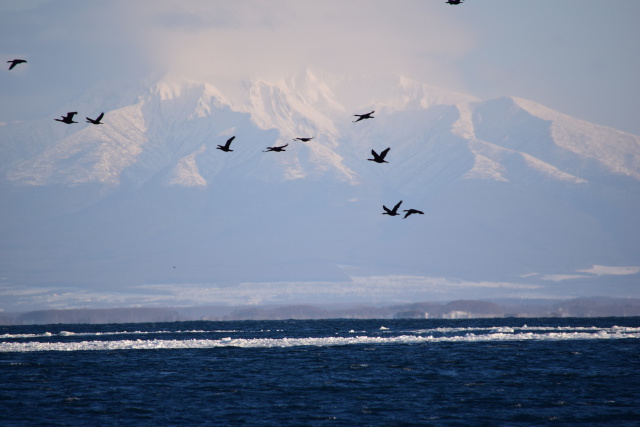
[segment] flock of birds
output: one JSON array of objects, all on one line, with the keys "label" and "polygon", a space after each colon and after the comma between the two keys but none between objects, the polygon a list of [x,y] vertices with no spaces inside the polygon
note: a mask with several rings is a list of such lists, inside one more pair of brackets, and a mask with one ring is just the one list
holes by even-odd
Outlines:
[{"label": "flock of birds", "polygon": [[[385,159],[390,150],[390,146],[379,153],[372,149],[371,153],[373,157],[367,160],[379,163],[389,163]],[[74,117],[79,112],[68,112],[66,115],[54,120],[67,124],[79,123],[74,121]],[[383,205],[384,210],[383,215],[395,216],[402,215],[397,211],[402,203],[402,200],[390,209]],[[235,137],[235,135],[228,139],[224,145],[218,145],[216,148],[224,152],[230,152],[234,151],[230,147]],[[374,119],[373,115],[376,111],[372,111],[364,114],[355,114],[354,117],[359,117],[353,123],[368,119]],[[268,147],[262,152],[283,152],[289,144]],[[103,124],[102,120],[105,112],[101,112],[99,116],[94,119],[86,117],[86,122],[96,125]],[[416,209],[408,209],[403,211],[405,212],[404,219],[413,214],[425,214],[421,211]],[[6,62],[11,63],[9,70],[13,69],[17,65],[28,61],[21,59],[14,59]],[[298,141],[305,142],[311,141],[314,137],[299,137],[293,139]],[[450,0],[446,3],[454,4],[458,4],[464,0]]]},{"label": "flock of birds", "polygon": [[[390,146],[379,153],[372,149],[371,152],[373,158],[367,160],[379,163],[388,163],[385,158],[390,150]],[[68,112],[67,115],[55,120],[67,124],[79,123],[72,119],[79,112]],[[397,212],[403,201],[399,201],[392,210],[383,205],[384,210],[383,215],[395,216],[402,215]],[[228,139],[224,145],[218,145],[217,149],[226,152],[233,152],[230,146],[235,137],[235,135]],[[262,152],[283,152],[289,144],[269,147]],[[368,119],[375,118],[371,115],[376,111],[371,111],[370,113],[353,115],[358,118],[353,123]],[[104,116],[104,111],[95,120],[86,116],[86,122],[96,125],[100,125]],[[14,59],[5,62],[10,63],[9,70],[14,69],[17,65],[28,62],[23,59]],[[425,214],[422,211],[414,209],[403,210],[406,212],[404,219],[413,214]],[[452,5],[458,5],[464,2],[464,0],[447,0],[445,3]],[[299,137],[293,139],[298,141],[305,142],[311,141],[314,137]]]},{"label": "flock of birds", "polygon": [[[73,122],[73,117],[77,114],[79,113],[75,112],[68,112],[66,116],[61,116],[61,118],[59,119],[54,119],[54,120],[62,122],[66,124],[79,123],[74,121]],[[92,119],[88,117],[86,117],[86,122],[89,123],[96,125],[103,124],[101,121],[104,116],[104,112],[102,112],[96,119]]]},{"label": "flock of birds", "polygon": [[[373,157],[367,160],[379,163],[390,163],[385,159],[390,150],[390,146],[378,153],[372,149],[371,153]],[[402,215],[397,212],[403,201],[399,201],[392,210],[383,205],[384,210],[383,215],[395,216]],[[67,115],[55,120],[67,124],[79,123],[73,120],[77,112],[68,112]],[[235,135],[228,139],[224,145],[217,145],[216,148],[224,152],[234,152],[231,148],[231,143],[235,140]],[[268,147],[262,152],[283,152],[289,144]],[[369,113],[363,114],[354,114],[359,119],[352,121],[355,123],[367,119],[373,119],[374,110]],[[104,116],[104,111],[96,119],[86,118],[87,123],[96,125],[103,124],[102,120]],[[405,214],[404,219],[413,214],[425,214],[422,211],[415,209],[404,210]],[[304,142],[308,142],[314,139],[313,137],[298,137],[293,140]]]},{"label": "flock of birds", "polygon": [[[79,113],[75,112],[68,112],[66,116],[63,116],[59,119],[53,119],[67,124],[78,123],[78,122],[73,121],[74,116]],[[5,62],[12,64],[9,66],[9,70],[11,70],[18,65],[23,63],[27,63],[27,61],[23,59],[14,59]],[[103,124],[101,121],[104,116],[104,112],[102,112],[96,119],[92,119],[86,116],[86,120],[88,123],[97,124],[95,125]]]},{"label": "flock of birds", "polygon": [[[367,160],[379,163],[390,163],[384,159],[390,150],[389,146],[378,154],[375,150],[371,149],[372,158]],[[402,200],[396,204],[392,210],[383,205],[384,210],[383,215],[395,216],[402,215],[397,211],[402,203]],[[224,145],[219,145],[215,148],[225,152],[231,152],[234,151],[230,148],[231,144],[235,138],[235,136],[233,136],[228,139]],[[363,114],[354,114],[359,119],[352,121],[355,123],[367,119],[372,119],[375,111]],[[289,144],[284,144],[286,145],[267,147],[268,148],[262,152],[283,152]],[[404,219],[413,214],[425,214],[421,211],[416,209],[408,209],[403,211],[405,212]],[[314,137],[298,137],[293,139],[295,141],[308,142],[314,139]],[[102,118],[102,114],[98,119]]]}]

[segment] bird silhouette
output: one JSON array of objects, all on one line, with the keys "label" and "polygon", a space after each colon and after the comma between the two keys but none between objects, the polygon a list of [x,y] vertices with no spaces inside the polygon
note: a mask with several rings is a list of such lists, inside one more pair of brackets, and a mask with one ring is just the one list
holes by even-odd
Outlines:
[{"label": "bird silhouette", "polygon": [[88,117],[86,117],[86,119],[87,123],[91,123],[95,125],[103,124],[101,121],[101,120],[104,116],[104,112],[102,112],[95,120]]},{"label": "bird silhouette", "polygon": [[68,112],[66,116],[60,116],[63,118],[59,119],[53,119],[67,124],[78,123],[78,122],[73,121],[73,116],[77,114],[77,112]]},{"label": "bird silhouette", "polygon": [[447,3],[451,5],[457,5],[461,4],[464,0],[448,0],[444,3]]},{"label": "bird silhouette", "polygon": [[412,214],[423,214],[425,213],[419,210],[414,209],[410,209],[408,210],[404,210],[406,213],[404,217],[405,218],[406,218]]},{"label": "bird silhouette", "polygon": [[353,116],[360,117],[357,120],[353,121],[353,123],[361,121],[361,120],[374,118],[375,117],[371,116],[376,111],[372,111],[372,112],[360,115],[361,114],[356,114]]},{"label": "bird silhouette", "polygon": [[294,138],[294,140],[298,140],[304,142],[308,142],[314,138],[312,137],[307,137],[309,138],[305,137],[304,138],[298,137],[300,138]]},{"label": "bird silhouette", "polygon": [[23,63],[25,63],[28,61],[21,59],[14,59],[12,60],[6,61],[7,63],[11,63],[9,70],[13,69],[16,65]]},{"label": "bird silhouette", "polygon": [[386,156],[390,149],[390,147],[384,150],[379,154],[377,154],[372,148],[371,152],[374,158],[370,159],[366,160],[377,162],[375,163],[389,163],[385,160],[384,160]]},{"label": "bird silhouette", "polygon": [[235,138],[235,136],[233,136],[227,140],[224,146],[220,145],[217,146],[217,149],[221,150],[225,152],[230,152],[234,151],[230,149],[230,145],[231,143]]},{"label": "bird silhouette", "polygon": [[397,211],[401,204],[402,204],[402,200],[396,204],[393,209],[389,209],[384,205],[383,204],[383,209],[386,211],[381,214],[386,215],[395,216],[400,215]]},{"label": "bird silhouette", "polygon": [[267,147],[267,150],[263,150],[263,152],[268,152],[272,151],[275,152],[279,152],[286,151],[284,148],[288,146],[288,144],[286,144],[282,146]]}]

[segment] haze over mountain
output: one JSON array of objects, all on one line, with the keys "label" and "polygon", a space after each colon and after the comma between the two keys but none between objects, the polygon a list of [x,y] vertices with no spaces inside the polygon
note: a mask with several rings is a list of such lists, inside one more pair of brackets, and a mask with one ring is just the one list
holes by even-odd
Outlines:
[{"label": "haze over mountain", "polygon": [[[410,301],[420,297],[497,296],[639,296],[640,234],[637,217],[640,205],[640,137],[583,121],[523,99],[508,97],[483,101],[467,95],[443,91],[401,76],[352,79],[308,69],[297,75],[273,81],[252,80],[232,89],[170,76],[146,82],[97,85],[80,99],[37,121],[4,123],[0,128],[0,267],[5,290],[3,309],[61,306],[54,293],[66,292],[66,306],[113,306],[119,303],[154,304],[177,296],[176,289],[197,289],[183,300],[184,304],[220,300],[222,294],[245,302],[300,301],[311,298],[347,299]],[[81,119],[106,112],[101,126],[84,123],[65,125],[52,119],[75,110]],[[382,204],[391,207],[402,199],[402,209],[416,208],[426,213],[405,218],[382,216]],[[372,148],[378,151],[390,146],[386,165],[366,161]],[[375,110],[374,119],[352,124],[353,116]],[[235,134],[231,153],[214,148]],[[263,153],[267,146],[290,144],[284,153]],[[315,283],[313,290],[296,295],[306,284]],[[282,283],[266,290],[257,282]],[[293,141],[297,137],[315,137],[309,142]]]}]

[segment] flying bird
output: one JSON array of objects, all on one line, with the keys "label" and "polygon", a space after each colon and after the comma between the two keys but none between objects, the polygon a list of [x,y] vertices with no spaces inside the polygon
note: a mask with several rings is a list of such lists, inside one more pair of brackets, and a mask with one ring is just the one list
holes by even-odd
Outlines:
[{"label": "flying bird", "polygon": [[307,137],[309,138],[305,137],[303,138],[301,137],[297,138],[294,138],[294,140],[298,140],[304,142],[308,142],[314,138],[312,137]]},{"label": "flying bird", "polygon": [[12,60],[6,61],[7,63],[11,63],[9,70],[13,69],[16,65],[23,63],[25,63],[28,61],[21,59],[14,59]]},{"label": "flying bird", "polygon": [[88,117],[86,117],[86,119],[87,123],[91,123],[95,125],[103,124],[101,121],[101,120],[104,116],[104,112],[102,112],[95,120]]},{"label": "flying bird", "polygon": [[393,209],[389,209],[384,205],[383,204],[383,209],[386,211],[381,214],[386,215],[395,216],[400,215],[397,211],[401,204],[402,204],[402,200],[396,204]]},{"label": "flying bird", "polygon": [[372,111],[372,112],[364,114],[356,114],[353,116],[360,117],[357,120],[353,121],[353,123],[361,121],[361,120],[374,118],[375,117],[371,116],[376,111]]},{"label": "flying bird", "polygon": [[235,136],[233,136],[227,140],[224,146],[220,145],[217,146],[217,149],[221,150],[225,152],[230,152],[234,151],[230,149],[230,145],[231,143],[235,138]]},{"label": "flying bird", "polygon": [[414,209],[410,209],[408,210],[404,210],[406,213],[404,217],[405,218],[406,218],[412,214],[423,214],[425,213],[419,210]]},{"label": "flying bird", "polygon": [[389,163],[385,160],[384,160],[386,156],[390,149],[390,147],[388,147],[379,154],[377,154],[372,148],[371,152],[373,156],[372,160],[371,158],[366,160],[377,162],[375,163]]},{"label": "flying bird", "polygon": [[66,116],[60,116],[63,118],[59,119],[53,119],[67,124],[78,123],[78,122],[73,121],[73,116],[77,114],[77,112],[68,112]]},{"label": "flying bird", "polygon": [[451,5],[457,5],[461,4],[464,0],[448,0],[444,3],[447,3]]},{"label": "flying bird", "polygon": [[278,152],[286,151],[284,148],[288,146],[288,144],[286,144],[282,146],[267,147],[267,150],[263,150],[263,152],[267,152],[271,151]]}]

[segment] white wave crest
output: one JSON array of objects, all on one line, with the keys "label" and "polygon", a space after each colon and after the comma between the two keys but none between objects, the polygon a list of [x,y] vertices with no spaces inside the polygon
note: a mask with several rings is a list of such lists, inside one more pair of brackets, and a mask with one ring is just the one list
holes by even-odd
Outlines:
[{"label": "white wave crest", "polygon": [[124,335],[139,335],[162,334],[178,334],[201,333],[236,333],[244,331],[232,330],[193,330],[177,331],[162,330],[158,331],[125,331],[103,332],[84,332],[80,333],[65,331],[61,331],[58,333],[45,332],[41,334],[4,334],[0,335],[0,339],[40,338],[43,337],[68,336],[101,336]]},{"label": "white wave crest", "polygon": [[[461,335],[443,336],[407,334],[393,337],[368,336],[362,335],[343,337],[272,338],[239,338],[225,337],[220,339],[150,340],[84,341],[80,342],[0,342],[0,352],[64,351],[109,350],[189,349],[202,349],[226,347],[255,348],[283,348],[305,346],[339,346],[365,344],[387,345],[392,344],[419,344],[449,342],[470,342],[523,341],[527,340],[550,341],[621,339],[640,339],[640,328],[613,327],[611,328],[572,328],[568,330],[564,328],[549,328],[554,330],[542,333],[539,331],[548,328],[536,328],[538,332],[526,331],[521,328],[475,328],[476,332],[488,330],[488,333],[477,334],[463,328],[454,328]],[[522,329],[518,333],[513,329]],[[446,327],[448,333],[453,331]]]}]

